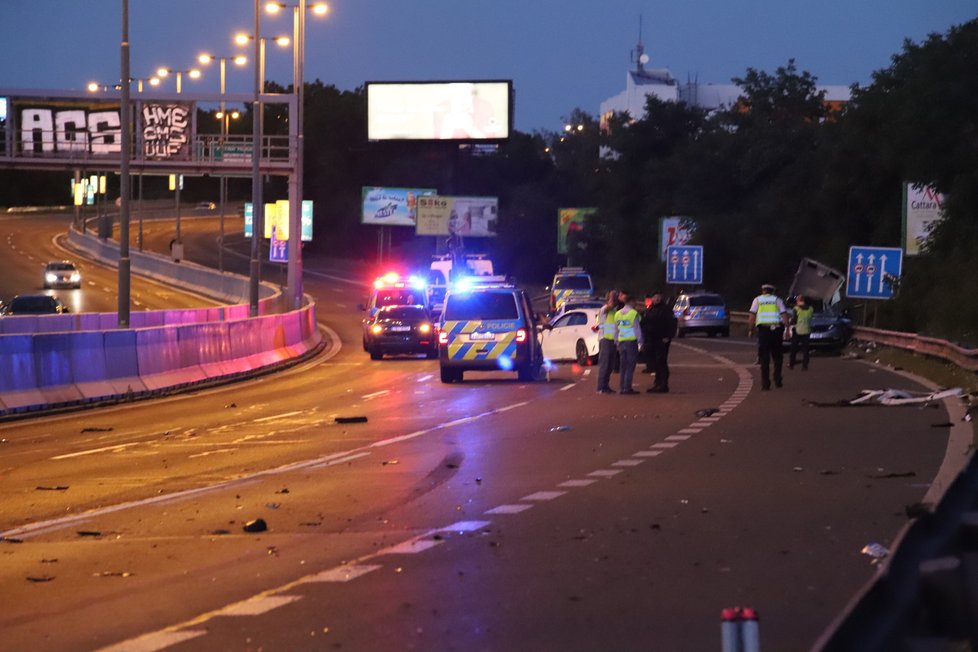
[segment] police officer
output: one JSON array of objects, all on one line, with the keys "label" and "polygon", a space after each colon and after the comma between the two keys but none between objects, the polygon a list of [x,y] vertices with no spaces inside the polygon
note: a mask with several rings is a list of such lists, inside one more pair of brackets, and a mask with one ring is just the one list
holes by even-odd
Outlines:
[{"label": "police officer", "polygon": [[610,387],[609,382],[613,367],[616,350],[617,329],[616,316],[619,307],[617,290],[610,290],[607,295],[606,301],[599,312],[598,320],[601,331],[601,337],[599,341],[597,393],[610,394],[616,393]]},{"label": "police officer", "polygon": [[793,315],[793,322],[789,358],[789,370],[794,368],[798,351],[801,350],[802,358],[801,362],[803,371],[808,369],[810,357],[809,349],[811,332],[811,324],[815,309],[807,301],[805,295],[799,295],[796,299],[795,304],[792,309]]},{"label": "police officer", "polygon": [[651,295],[649,308],[642,320],[642,328],[650,363],[655,374],[655,380],[652,388],[645,390],[650,393],[667,393],[669,389],[669,376],[668,357],[671,340],[676,335],[677,320],[671,308],[664,302],[662,294],[658,291],[654,291]]},{"label": "police officer", "polygon": [[622,290],[619,296],[623,304],[616,314],[618,351],[620,359],[620,393],[624,395],[639,394],[632,386],[634,372],[638,361],[638,353],[642,343],[642,334],[639,325],[639,315],[633,304],[633,298],[629,292]]},{"label": "police officer", "polygon": [[782,387],[783,342],[785,328],[789,323],[789,315],[783,301],[774,295],[775,287],[770,284],[763,284],[761,295],[755,297],[750,308],[748,324],[750,333],[756,333],[758,340],[758,356],[761,369],[762,390],[771,390],[770,368],[773,357],[774,383],[776,387]]}]

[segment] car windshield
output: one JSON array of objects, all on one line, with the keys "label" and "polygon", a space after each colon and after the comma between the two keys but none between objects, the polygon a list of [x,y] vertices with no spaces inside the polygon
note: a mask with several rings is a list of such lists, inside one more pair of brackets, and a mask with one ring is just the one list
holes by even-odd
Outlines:
[{"label": "car windshield", "polygon": [[425,312],[422,308],[410,306],[393,306],[385,308],[378,312],[377,318],[382,319],[409,320],[422,320],[426,317]]},{"label": "car windshield", "polygon": [[554,289],[575,290],[585,290],[590,291],[592,287],[590,277],[586,276],[558,276],[554,283]]},{"label": "car windshield", "polygon": [[694,295],[689,297],[689,305],[694,307],[699,306],[721,306],[725,304],[719,295]]},{"label": "car windshield", "polygon": [[47,266],[47,270],[52,271],[74,271],[76,268],[74,264],[66,262],[56,262],[54,263],[49,263]]},{"label": "car windshield", "polygon": [[384,290],[378,291],[375,305],[378,307],[393,305],[418,305],[422,304],[421,292],[407,289],[394,289],[390,290]]},{"label": "car windshield", "polygon": [[519,314],[515,296],[510,293],[485,292],[470,294],[466,293],[453,295],[448,298],[444,314],[445,319],[451,321],[503,320],[515,320],[519,318]]},{"label": "car windshield", "polygon": [[56,302],[52,297],[46,296],[23,296],[16,297],[11,301],[10,308],[11,312],[18,313],[37,313],[54,312],[56,308]]}]

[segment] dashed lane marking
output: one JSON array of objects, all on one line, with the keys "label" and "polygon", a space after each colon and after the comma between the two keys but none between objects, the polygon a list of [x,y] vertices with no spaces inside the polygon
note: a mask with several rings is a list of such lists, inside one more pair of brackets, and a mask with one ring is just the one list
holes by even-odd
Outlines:
[{"label": "dashed lane marking", "polygon": [[589,473],[586,475],[593,477],[613,477],[623,472],[622,470],[614,469],[601,469]]},{"label": "dashed lane marking", "polygon": [[488,510],[484,513],[489,514],[517,514],[530,509],[533,505],[517,504],[504,504]]},{"label": "dashed lane marking", "polygon": [[656,457],[661,455],[662,451],[655,450],[653,451],[644,450],[642,451],[638,451],[632,455],[635,457]]},{"label": "dashed lane marking", "polygon": [[218,611],[216,615],[223,616],[250,616],[261,615],[275,609],[301,599],[301,596],[264,596],[235,604]]},{"label": "dashed lane marking", "polygon": [[207,634],[207,630],[195,630],[173,631],[164,630],[149,634],[101,649],[100,652],[155,652]]},{"label": "dashed lane marking", "polygon": [[686,441],[692,437],[689,435],[673,435],[666,437],[665,441]]},{"label": "dashed lane marking", "polygon": [[355,565],[355,564],[336,567],[322,572],[305,579],[305,583],[335,582],[344,583],[352,580],[383,567],[378,564]]},{"label": "dashed lane marking", "polygon": [[612,463],[612,466],[617,467],[634,467],[642,464],[645,460],[637,459],[624,459]]},{"label": "dashed lane marking", "polygon": [[593,479],[573,479],[561,483],[556,486],[560,487],[571,488],[576,488],[588,486],[598,481],[599,480]]},{"label": "dashed lane marking", "polygon": [[679,444],[676,442],[660,442],[653,445],[652,446],[653,449],[669,449],[674,448]]},{"label": "dashed lane marking", "polygon": [[568,492],[562,491],[539,491],[519,499],[522,501],[549,501],[564,495]]},{"label": "dashed lane marking", "polygon": [[378,551],[377,555],[398,554],[414,554],[422,552],[441,544],[444,540],[438,540],[427,538],[429,535],[425,534],[386,548]]}]

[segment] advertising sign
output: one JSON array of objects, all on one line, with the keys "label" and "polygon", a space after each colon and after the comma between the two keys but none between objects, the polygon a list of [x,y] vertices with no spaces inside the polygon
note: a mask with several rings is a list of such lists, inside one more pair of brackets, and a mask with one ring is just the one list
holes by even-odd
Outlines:
[{"label": "advertising sign", "polygon": [[396,140],[447,140],[470,141],[506,139],[510,137],[512,81],[460,81],[456,82],[370,82],[366,83],[368,141]]},{"label": "advertising sign", "polygon": [[944,196],[929,186],[905,183],[903,189],[903,221],[904,249],[907,256],[919,255],[922,247],[929,237],[930,226],[941,219]]},{"label": "advertising sign", "polygon": [[498,197],[469,197],[423,196],[418,198],[417,235],[426,235],[443,236],[456,235],[466,237],[491,237],[497,234],[498,206]]},{"label": "advertising sign", "polygon": [[695,224],[692,219],[687,217],[675,216],[660,218],[660,236],[659,240],[660,244],[660,258],[663,262],[667,260],[667,249],[671,246],[687,244],[690,241],[695,230]]},{"label": "advertising sign", "polygon": [[558,253],[567,254],[569,250],[573,251],[581,247],[581,239],[586,221],[597,212],[597,208],[563,208],[558,210],[558,226],[557,249]]},{"label": "advertising sign", "polygon": [[860,246],[850,246],[846,294],[848,298],[889,299],[895,295],[901,274],[903,249],[899,248]]},{"label": "advertising sign", "polygon": [[[264,238],[271,239],[272,227],[276,228],[282,239],[287,241],[289,233],[288,218],[289,204],[288,200],[280,200],[273,204],[265,204]],[[311,241],[313,230],[313,200],[303,200],[302,205],[300,241]],[[244,207],[244,237],[251,238],[253,225],[253,211],[251,202],[245,202]]]},{"label": "advertising sign", "polygon": [[417,222],[417,198],[423,195],[433,195],[437,194],[435,189],[362,187],[362,224],[367,224],[391,226],[404,226],[415,227]]}]

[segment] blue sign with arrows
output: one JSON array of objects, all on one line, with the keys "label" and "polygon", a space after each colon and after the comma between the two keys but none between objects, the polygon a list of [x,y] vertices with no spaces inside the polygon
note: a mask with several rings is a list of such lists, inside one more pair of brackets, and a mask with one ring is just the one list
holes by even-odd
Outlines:
[{"label": "blue sign with arrows", "polygon": [[895,295],[901,274],[903,249],[899,248],[851,246],[848,260],[846,295],[850,298],[879,299],[890,299]]},{"label": "blue sign with arrows", "polygon": [[703,284],[703,247],[698,245],[674,245],[666,248],[666,283],[673,284]]}]

